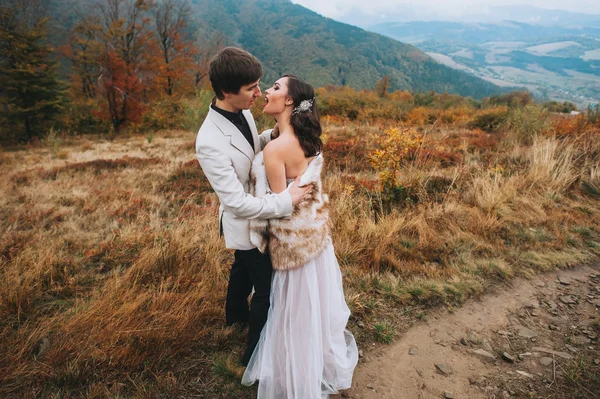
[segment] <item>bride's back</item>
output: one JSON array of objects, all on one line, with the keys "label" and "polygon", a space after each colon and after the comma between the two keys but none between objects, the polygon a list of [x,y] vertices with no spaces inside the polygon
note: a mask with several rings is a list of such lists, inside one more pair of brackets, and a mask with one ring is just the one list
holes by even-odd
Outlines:
[{"label": "bride's back", "polygon": [[285,167],[286,179],[292,179],[304,173],[313,157],[306,158],[304,151],[299,142],[297,137],[293,134],[283,134],[275,140],[269,144],[280,154],[285,163]]}]

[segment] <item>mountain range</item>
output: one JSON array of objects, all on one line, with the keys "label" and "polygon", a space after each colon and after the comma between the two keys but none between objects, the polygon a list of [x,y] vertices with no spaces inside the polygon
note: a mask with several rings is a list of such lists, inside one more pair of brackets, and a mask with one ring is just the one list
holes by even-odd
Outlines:
[{"label": "mountain range", "polygon": [[346,85],[359,89],[375,87],[377,81],[389,75],[391,90],[409,90],[415,92],[437,91],[479,98],[500,93],[507,90],[470,74],[447,67],[435,61],[424,52],[413,46],[376,33],[366,31],[360,28],[332,20],[287,0],[191,0],[192,14],[198,24],[213,31],[220,31],[225,35],[228,44],[241,46],[256,55],[263,63],[265,70],[264,82],[272,82],[285,73],[292,73],[304,78],[315,86]]},{"label": "mountain range", "polygon": [[[215,39],[217,32],[225,39],[225,44],[241,47],[251,52],[262,61],[265,73],[263,80],[266,86],[284,74],[294,74],[305,79],[316,87],[331,85],[346,85],[356,89],[373,89],[381,78],[389,77],[389,90],[408,90],[412,92],[445,92],[478,99],[509,91],[514,88],[501,87],[469,73],[451,68],[436,61],[423,51],[412,45],[404,43],[387,36],[327,18],[288,0],[187,0],[190,9],[188,30],[198,41]],[[50,0],[50,13],[53,17],[53,42],[55,46],[66,45],[72,27],[81,16],[97,10],[97,4],[108,0]],[[122,0],[124,5],[137,0]]]}]

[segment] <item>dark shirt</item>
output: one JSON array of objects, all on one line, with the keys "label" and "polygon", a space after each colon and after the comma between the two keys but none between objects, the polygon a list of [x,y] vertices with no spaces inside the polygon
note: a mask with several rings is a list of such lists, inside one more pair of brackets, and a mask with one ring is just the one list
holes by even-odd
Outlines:
[{"label": "dark shirt", "polygon": [[250,128],[246,119],[241,110],[237,112],[230,112],[222,109],[216,106],[213,101],[211,108],[223,116],[227,119],[234,125],[235,125],[247,140],[251,146],[254,151],[255,148],[253,137]]}]

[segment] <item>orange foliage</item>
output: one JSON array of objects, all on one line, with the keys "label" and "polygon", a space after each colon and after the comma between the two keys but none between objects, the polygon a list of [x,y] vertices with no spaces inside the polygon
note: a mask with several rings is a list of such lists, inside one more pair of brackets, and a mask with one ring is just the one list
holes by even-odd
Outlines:
[{"label": "orange foliage", "polygon": [[408,112],[406,116],[406,122],[411,125],[420,126],[429,123],[431,115],[431,111],[424,107],[420,106],[415,108]]},{"label": "orange foliage", "polygon": [[96,112],[98,116],[111,121],[114,131],[117,132],[124,125],[131,122],[136,123],[141,122],[142,114],[146,107],[143,101],[143,93],[147,90],[147,85],[143,80],[139,78],[136,68],[132,65],[127,63],[120,53],[114,50],[109,49],[100,55],[99,59],[105,73],[99,78],[100,90],[109,106]]},{"label": "orange foliage", "polygon": [[368,168],[366,145],[366,143],[358,139],[344,140],[345,141],[329,139],[324,143],[324,152],[326,153],[327,165],[329,169],[334,167],[347,172],[354,172],[363,171]]},{"label": "orange foliage", "polygon": [[463,159],[463,154],[454,151],[453,149],[442,146],[438,146],[433,148],[421,147],[423,148],[411,148],[407,155],[407,159],[411,161],[418,161],[420,165],[425,165],[429,163],[438,164],[442,167],[450,167],[461,163]]},{"label": "orange foliage", "polygon": [[470,118],[473,115],[474,111],[464,106],[459,107],[452,107],[445,110],[441,111],[439,118],[441,122],[447,125],[457,124],[462,125],[466,123]]},{"label": "orange foliage", "polygon": [[378,171],[380,182],[384,190],[390,190],[398,186],[399,176],[401,167],[407,159],[409,159],[422,144],[422,139],[419,133],[413,129],[404,129],[402,130],[394,128],[389,130],[379,143],[379,147],[374,150],[370,153],[370,161],[374,169]]},{"label": "orange foliage", "polygon": [[161,93],[169,96],[177,94],[184,95],[191,95],[194,91],[194,86],[190,84],[194,78],[194,72],[189,67],[194,61],[195,50],[191,43],[181,40],[179,34],[174,35],[174,43],[171,57],[164,57],[165,52],[161,47],[158,41],[154,40],[150,43],[149,58],[149,64],[151,67],[153,78],[149,82],[149,88],[151,92],[157,94]]},{"label": "orange foliage", "polygon": [[414,100],[414,98],[412,94],[408,91],[402,91],[398,90],[393,92],[389,94],[389,98],[394,101],[402,102],[412,104]]},{"label": "orange foliage", "polygon": [[349,175],[345,174],[341,176],[342,183],[346,186],[352,187],[352,192],[356,193],[365,192],[374,192],[378,190],[378,181],[373,179],[359,178],[355,175]]},{"label": "orange foliage", "polygon": [[554,128],[555,133],[559,136],[577,136],[581,134],[591,127],[589,123],[583,114],[581,114],[574,117],[568,116],[558,116],[553,118],[551,122]]},{"label": "orange foliage", "polygon": [[150,81],[150,87],[153,92],[165,94],[169,96],[176,94],[189,94],[193,93],[194,86],[190,84],[194,77],[194,72],[191,66],[194,62],[197,51],[190,40],[185,37],[186,22],[185,18],[189,12],[186,3],[173,0],[164,0],[154,5],[153,11],[154,21],[156,28],[149,44],[148,61],[151,67],[153,77]]},{"label": "orange foliage", "polygon": [[470,152],[486,150],[484,151],[493,150],[498,145],[498,135],[487,133],[479,129],[474,129],[461,133],[463,134],[454,134],[448,137],[443,140],[444,145],[450,148],[457,149],[461,149]]}]

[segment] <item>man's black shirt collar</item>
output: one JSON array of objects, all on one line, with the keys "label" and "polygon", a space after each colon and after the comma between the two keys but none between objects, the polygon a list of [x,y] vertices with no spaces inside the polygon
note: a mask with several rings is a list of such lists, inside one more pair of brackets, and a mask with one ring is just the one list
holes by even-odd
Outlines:
[{"label": "man's black shirt collar", "polygon": [[247,120],[241,109],[239,112],[232,112],[224,110],[220,108],[215,105],[214,99],[211,104],[211,108],[223,116],[233,124],[242,134],[246,139],[253,149],[255,148],[254,140]]},{"label": "man's black shirt collar", "polygon": [[211,103],[211,108],[229,120],[233,123],[238,122],[242,116],[243,117],[242,110],[241,110],[237,112],[232,112],[224,110],[216,106],[214,102]]}]

